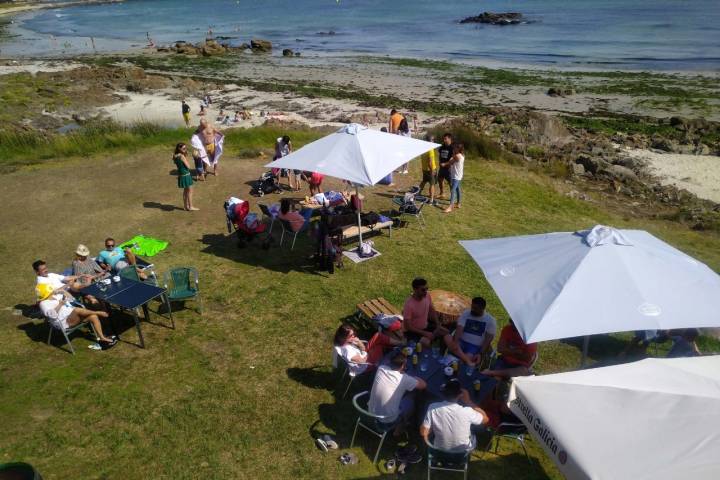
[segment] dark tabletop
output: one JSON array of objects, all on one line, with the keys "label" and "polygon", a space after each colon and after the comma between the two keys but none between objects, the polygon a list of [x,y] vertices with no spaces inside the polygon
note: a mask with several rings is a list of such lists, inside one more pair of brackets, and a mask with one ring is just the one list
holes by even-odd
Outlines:
[{"label": "dark tabletop", "polygon": [[[451,376],[446,376],[444,372],[445,365],[442,364],[443,357],[439,356],[436,358],[432,356],[432,352],[426,349],[419,353],[417,365],[413,365],[412,356],[408,358],[406,369],[406,373],[412,376],[423,379],[427,384],[427,393],[438,398],[442,398],[442,386],[451,378],[457,378],[463,387],[469,391],[472,400],[476,403],[481,403],[493,390],[497,383],[496,379],[481,374],[476,368],[472,368],[460,362],[459,368],[457,372]],[[480,389],[476,391],[474,382],[477,380],[480,382]]]},{"label": "dark tabletop", "polygon": [[105,286],[105,290],[101,289],[98,283],[95,283],[86,287],[81,290],[83,294],[91,295],[98,299],[123,308],[130,309],[134,309],[165,293],[165,289],[163,288],[125,278],[121,278],[119,282],[113,282],[109,285]]}]

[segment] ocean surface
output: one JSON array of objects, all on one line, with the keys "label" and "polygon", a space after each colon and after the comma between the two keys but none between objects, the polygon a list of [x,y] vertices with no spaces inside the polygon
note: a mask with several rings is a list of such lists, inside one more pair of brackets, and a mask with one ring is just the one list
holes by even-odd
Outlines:
[{"label": "ocean surface", "polygon": [[[14,33],[21,35],[0,45],[2,53],[34,55],[85,51],[92,47],[91,36],[97,50],[122,50],[147,44],[148,33],[156,44],[167,44],[179,40],[202,41],[211,27],[214,36],[227,37],[230,43],[240,44],[254,37],[271,40],[278,49],[291,48],[307,54],[332,55],[352,53],[438,59],[452,59],[472,63],[493,63],[562,68],[694,71],[720,71],[720,0],[414,0],[129,0],[118,4],[90,5],[32,12],[15,17]],[[531,23],[509,26],[457,23],[459,19],[484,12],[514,11],[523,13]]]}]

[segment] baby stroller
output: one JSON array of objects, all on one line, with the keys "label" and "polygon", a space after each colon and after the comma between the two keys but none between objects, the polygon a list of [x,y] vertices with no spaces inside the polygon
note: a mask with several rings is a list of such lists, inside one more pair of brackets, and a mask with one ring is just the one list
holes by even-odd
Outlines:
[{"label": "baby stroller", "polygon": [[265,171],[255,183],[250,192],[251,195],[259,197],[272,193],[281,191],[281,188],[273,171]]},{"label": "baby stroller", "polygon": [[232,233],[233,228],[237,234],[238,240],[238,248],[243,248],[247,242],[252,241],[256,235],[260,234],[266,231],[267,225],[261,222],[257,214],[249,212],[250,207],[248,202],[232,197],[224,203],[228,233]]}]

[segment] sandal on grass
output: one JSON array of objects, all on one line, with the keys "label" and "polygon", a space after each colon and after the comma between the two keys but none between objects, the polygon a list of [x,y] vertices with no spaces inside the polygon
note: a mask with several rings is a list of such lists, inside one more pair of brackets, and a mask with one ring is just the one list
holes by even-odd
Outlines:
[{"label": "sandal on grass", "polygon": [[347,452],[342,454],[339,458],[340,463],[344,465],[353,465],[357,464],[359,460],[358,459],[357,455],[354,454],[350,452]]},{"label": "sandal on grass", "polygon": [[321,438],[317,438],[315,441],[316,444],[318,448],[324,452],[327,452],[328,450],[328,446],[325,441]]},{"label": "sandal on grass", "polygon": [[325,444],[328,449],[336,450],[340,448],[339,447],[335,440],[329,435],[327,434],[320,438]]},{"label": "sandal on grass", "polygon": [[397,464],[396,463],[395,459],[389,459],[385,464],[385,468],[387,473],[391,474],[395,472]]}]

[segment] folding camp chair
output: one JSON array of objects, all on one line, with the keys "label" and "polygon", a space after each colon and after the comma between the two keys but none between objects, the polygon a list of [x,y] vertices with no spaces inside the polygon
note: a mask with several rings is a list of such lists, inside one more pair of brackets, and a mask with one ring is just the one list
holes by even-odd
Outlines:
[{"label": "folding camp chair", "polygon": [[298,235],[301,231],[305,231],[302,228],[297,231],[293,231],[290,223],[286,220],[278,219],[282,228],[282,232],[280,242],[281,248],[284,240],[284,237],[286,233],[293,238],[291,248],[291,252],[294,248],[295,242]]},{"label": "folding camp chair", "polygon": [[182,301],[196,299],[199,305],[199,312],[202,316],[202,301],[199,286],[199,278],[198,271],[192,267],[177,267],[172,269],[164,274],[164,287],[167,291],[166,296],[168,300],[168,305],[170,316],[174,327],[174,323],[170,306],[172,301]]},{"label": "folding camp chair", "polygon": [[425,222],[424,217],[422,211],[427,201],[415,201],[411,203],[405,203],[400,206],[398,210],[400,214],[400,219],[404,216],[410,216],[415,217],[422,230],[425,228]]},{"label": "folding camp chair", "polygon": [[525,443],[525,435],[528,433],[527,428],[523,423],[518,420],[516,421],[508,421],[500,423],[497,428],[491,429],[492,435],[483,454],[487,453],[492,447],[493,440],[495,440],[495,445],[494,452],[497,456],[499,446],[501,439],[508,439],[516,441],[520,444],[529,463],[532,465],[532,461],[526,448]]},{"label": "folding camp chair", "polygon": [[46,318],[46,321],[49,327],[49,332],[48,337],[47,344],[50,345],[52,336],[54,330],[60,331],[63,335],[67,344],[70,348],[70,353],[74,355],[75,351],[70,340],[69,336],[79,329],[83,327],[89,327],[97,339],[98,335],[94,328],[92,324],[88,323],[79,323],[72,327],[65,329],[53,322]]},{"label": "folding camp chair", "polygon": [[396,426],[393,422],[382,423],[389,417],[385,416],[372,414],[367,409],[360,405],[361,399],[367,397],[363,402],[366,405],[369,398],[369,391],[363,391],[354,396],[352,402],[359,415],[355,426],[350,446],[353,447],[358,428],[361,427],[367,431],[380,438],[380,442],[374,456],[373,464],[377,463],[378,457],[387,434]]},{"label": "folding camp chair", "polygon": [[270,224],[268,230],[267,238],[271,238],[272,232],[276,218],[270,211],[267,205],[262,204],[258,202],[258,206],[263,214],[263,220]]}]

